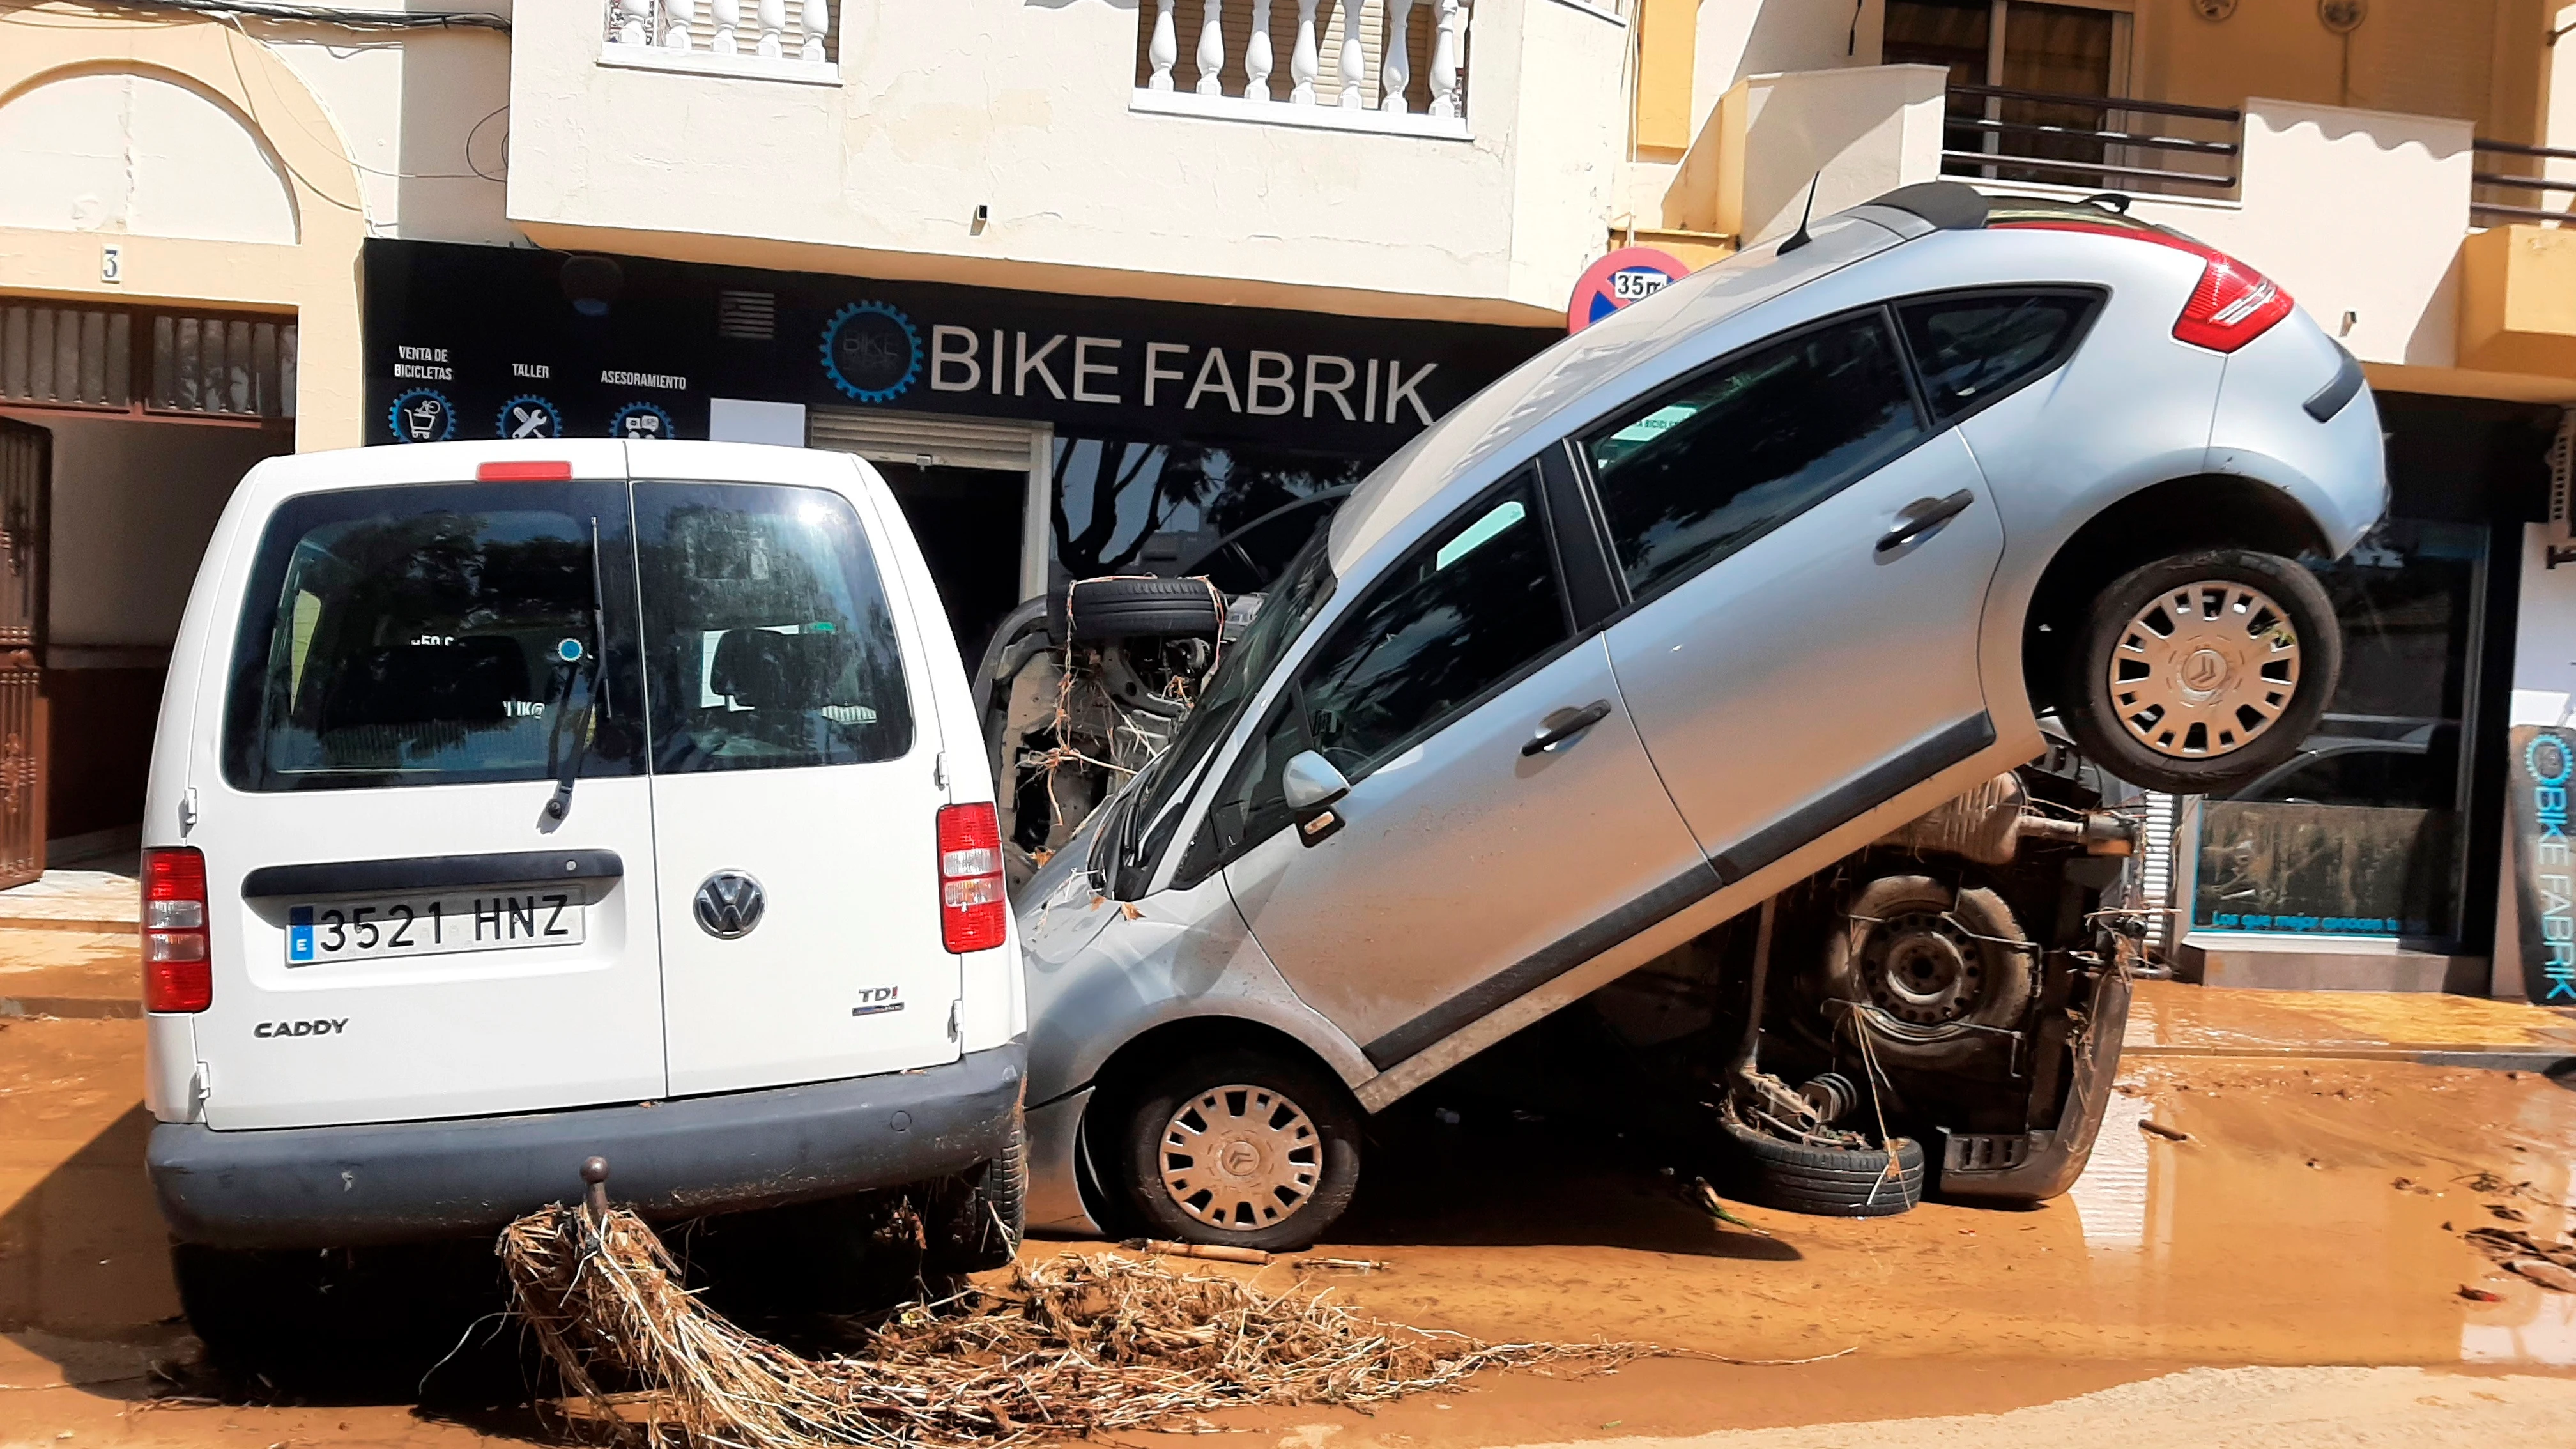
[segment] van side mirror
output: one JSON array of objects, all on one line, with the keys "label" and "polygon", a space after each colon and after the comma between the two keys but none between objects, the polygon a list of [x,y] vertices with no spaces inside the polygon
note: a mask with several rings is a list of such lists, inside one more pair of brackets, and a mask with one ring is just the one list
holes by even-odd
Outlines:
[{"label": "van side mirror", "polygon": [[1302,816],[1332,804],[1350,792],[1350,783],[1332,763],[1316,751],[1306,750],[1290,758],[1283,767],[1282,782],[1284,801],[1291,811]]}]

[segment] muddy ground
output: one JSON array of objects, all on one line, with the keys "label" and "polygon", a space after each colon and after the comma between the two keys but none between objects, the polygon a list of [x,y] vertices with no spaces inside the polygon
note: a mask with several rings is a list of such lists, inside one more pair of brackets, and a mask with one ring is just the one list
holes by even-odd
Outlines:
[{"label": "muddy ground", "polygon": [[[1790,1367],[1662,1359],[1586,1380],[1510,1373],[1369,1415],[1315,1409],[1218,1415],[1220,1426],[1292,1449],[1700,1438],[1707,1449],[1853,1442],[1812,1426],[1894,1420],[1871,1443],[2058,1443],[2080,1423],[2127,1427],[2122,1443],[2332,1443],[2318,1415],[2363,1415],[2393,1442],[2564,1443],[2576,1415],[2576,1294],[2552,1293],[2504,1272],[2460,1236],[2468,1228],[2512,1221],[2541,1236],[2567,1232],[2576,1171],[2576,1092],[2539,1075],[2384,1061],[2154,1058],[2128,1064],[2094,1166],[2071,1197],[2025,1212],[1930,1204],[1900,1219],[1848,1223],[1744,1209],[1768,1235],[1721,1225],[1687,1203],[1612,1102],[1507,1101],[1465,1086],[1386,1126],[1356,1209],[1319,1253],[1383,1261],[1382,1272],[1332,1279],[1359,1304],[1391,1318],[1488,1337],[1640,1340],[1741,1360],[1842,1356]],[[138,1021],[20,1019],[0,1030],[0,1444],[449,1444],[539,1432],[487,1384],[421,1397],[379,1386],[305,1389],[301,1405],[158,1400],[154,1364],[181,1365],[191,1350],[144,1177]],[[1037,1242],[1027,1252],[1090,1251],[1099,1245]]]}]

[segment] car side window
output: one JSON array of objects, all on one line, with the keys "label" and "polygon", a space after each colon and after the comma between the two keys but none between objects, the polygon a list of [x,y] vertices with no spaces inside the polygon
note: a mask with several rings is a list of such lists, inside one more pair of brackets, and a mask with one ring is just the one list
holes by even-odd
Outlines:
[{"label": "car side window", "polygon": [[1213,799],[1208,822],[1181,865],[1183,877],[1197,876],[1288,822],[1279,778],[1287,759],[1308,748],[1321,752],[1354,783],[1458,716],[1570,637],[1571,629],[1539,499],[1535,470],[1526,470],[1459,513],[1376,580],[1308,657]]},{"label": "car side window", "polygon": [[2072,349],[2099,303],[2099,295],[2082,292],[1984,293],[1935,299],[1898,306],[1897,311],[1924,384],[1928,403],[1943,427],[2054,368]]},{"label": "car side window", "polygon": [[1739,356],[1625,413],[1583,442],[1619,562],[1634,596],[1646,598],[1727,557],[1907,449],[1925,435],[1892,334],[1879,312],[1839,320]]}]

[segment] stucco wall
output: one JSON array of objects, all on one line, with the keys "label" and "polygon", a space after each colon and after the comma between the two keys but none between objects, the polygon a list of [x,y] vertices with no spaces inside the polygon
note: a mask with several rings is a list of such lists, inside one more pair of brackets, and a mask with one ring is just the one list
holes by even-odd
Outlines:
[{"label": "stucco wall", "polygon": [[[503,175],[509,44],[494,32],[443,30],[397,34],[246,21],[242,31],[206,17],[108,14],[0,3],[0,290],[90,301],[183,304],[293,312],[299,324],[300,361],[295,440],[300,448],[354,446],[360,439],[358,247],[369,231],[461,241],[514,240],[502,213]],[[119,247],[121,280],[104,279],[103,247]]]},{"label": "stucco wall", "polygon": [[[1137,9],[1107,0],[949,0],[937,5],[838,4],[840,83],[824,85],[602,65],[600,0],[529,0],[517,9],[509,215],[539,241],[707,260],[1086,292],[1525,322],[1553,312],[1597,243],[1624,131],[1624,25],[1562,0],[1484,0],[1472,13],[1467,87],[1470,140],[1365,133],[1133,110]],[[979,203],[991,218],[980,234],[969,225]]]}]

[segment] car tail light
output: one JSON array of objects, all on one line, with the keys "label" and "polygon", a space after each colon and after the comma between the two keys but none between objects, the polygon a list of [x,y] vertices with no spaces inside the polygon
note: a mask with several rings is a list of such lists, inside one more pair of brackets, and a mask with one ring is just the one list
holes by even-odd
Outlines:
[{"label": "car tail light", "polygon": [[194,1013],[210,1007],[212,990],[207,911],[206,875],[202,853],[194,847],[148,849],[143,859],[142,939],[144,1007],[151,1012]]},{"label": "car tail light", "polygon": [[2237,351],[2289,315],[2295,303],[2287,293],[2250,266],[2214,248],[2167,230],[2136,225],[2092,225],[2074,221],[2005,222],[1997,229],[2037,229],[2066,230],[2121,237],[2176,249],[2203,259],[2203,273],[2173,326],[2173,335],[2180,341],[2222,353]]},{"label": "car tail light", "polygon": [[1002,946],[1006,940],[1008,903],[1005,894],[996,808],[990,802],[944,807],[938,812],[937,827],[942,936],[946,950],[962,954]]},{"label": "car tail light", "polygon": [[480,464],[476,473],[477,481],[569,481],[572,477],[572,464],[568,461],[497,461]]}]

